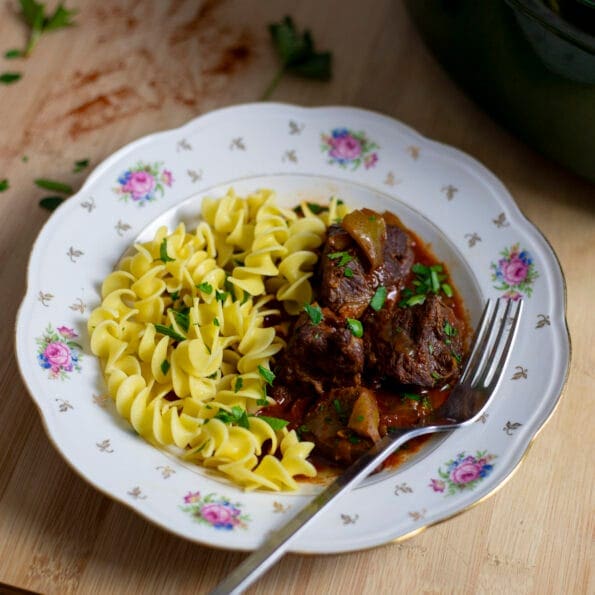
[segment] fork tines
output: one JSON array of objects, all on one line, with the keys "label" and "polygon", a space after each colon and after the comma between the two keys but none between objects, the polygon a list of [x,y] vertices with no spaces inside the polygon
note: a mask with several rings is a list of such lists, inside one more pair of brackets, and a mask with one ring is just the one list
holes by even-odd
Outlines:
[{"label": "fork tines", "polygon": [[523,306],[522,300],[514,301],[501,298],[488,300],[485,307],[474,339],[473,348],[461,377],[460,382],[491,392],[495,389],[506,365],[516,333]]}]

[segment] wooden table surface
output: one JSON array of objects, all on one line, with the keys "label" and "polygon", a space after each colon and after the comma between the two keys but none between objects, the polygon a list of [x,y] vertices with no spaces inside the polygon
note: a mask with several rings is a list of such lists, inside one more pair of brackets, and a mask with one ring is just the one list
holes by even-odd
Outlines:
[{"label": "wooden table surface", "polygon": [[[595,291],[595,188],[531,150],[492,121],[451,82],[422,44],[400,3],[390,0],[370,2],[301,0],[234,1],[150,0],[78,1],[77,27],[45,35],[28,61],[0,61],[0,71],[19,70],[25,75],[19,83],[0,87],[0,179],[9,178],[11,188],[0,194],[0,311],[2,317],[0,351],[0,583],[44,593],[205,593],[242,560],[245,554],[213,550],[174,537],[95,491],[69,468],[46,438],[37,412],[19,376],[13,351],[12,326],[24,290],[26,266],[32,243],[49,215],[36,204],[44,193],[33,186],[35,177],[59,178],[79,188],[86,174],[72,174],[72,162],[88,156],[94,165],[126,143],[148,133],[177,126],[215,107],[257,100],[277,67],[265,25],[290,13],[301,26],[310,26],[321,49],[332,49],[335,60],[334,78],[329,84],[286,78],[273,99],[305,105],[346,104],[375,110],[396,117],[426,135],[459,148],[479,159],[505,183],[526,215],[541,229],[559,256],[567,280],[569,325],[573,344],[573,360],[564,398],[512,479],[486,502],[409,540],[358,553],[328,556],[289,555],[248,591],[252,593],[594,593],[595,587],[590,571],[593,522],[593,433],[594,329],[591,304]],[[23,46],[26,32],[10,1],[0,2],[0,51]]]}]

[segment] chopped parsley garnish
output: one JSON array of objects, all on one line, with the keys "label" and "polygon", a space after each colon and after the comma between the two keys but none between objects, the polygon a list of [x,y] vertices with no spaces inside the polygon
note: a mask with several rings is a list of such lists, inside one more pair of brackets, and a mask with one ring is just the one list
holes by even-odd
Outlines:
[{"label": "chopped parsley garnish", "polygon": [[188,332],[190,323],[189,316],[187,312],[172,310],[176,323],[186,332]]},{"label": "chopped parsley garnish", "polygon": [[175,331],[171,326],[167,326],[159,324],[155,324],[155,328],[158,333],[168,336],[173,339],[177,341],[183,341],[187,339]]},{"label": "chopped parsley garnish", "polygon": [[354,272],[353,271],[350,267],[346,266],[344,270],[344,276],[350,278],[354,276]]},{"label": "chopped parsley garnish", "polygon": [[236,301],[235,287],[233,283],[229,280],[228,276],[225,280],[224,285],[224,289],[229,292],[233,301]]},{"label": "chopped parsley garnish", "polygon": [[74,164],[73,169],[73,173],[78,173],[82,171],[88,167],[90,163],[90,159],[86,158],[88,159],[83,159],[75,161]]},{"label": "chopped parsley garnish", "polygon": [[234,424],[244,428],[249,429],[249,425],[248,416],[245,410],[238,406],[233,406],[230,412],[224,410],[220,410],[214,417],[225,423]]},{"label": "chopped parsley garnish", "polygon": [[363,415],[358,415],[355,420],[355,421],[359,423],[363,422],[365,418],[364,417]]},{"label": "chopped parsley garnish", "polygon": [[442,265],[438,264],[427,266],[420,263],[415,263],[411,269],[415,277],[412,283],[413,288],[409,287],[404,289],[401,293],[402,300],[398,303],[400,307],[409,307],[423,304],[427,296],[431,294],[437,295],[441,290],[447,297],[452,297],[453,293],[449,284],[445,282],[447,277],[445,273]]},{"label": "chopped parsley garnish", "polygon": [[307,425],[303,424],[304,425],[300,425],[296,430],[296,432],[300,438],[301,440],[302,435],[307,432],[309,432],[309,429]]},{"label": "chopped parsley garnish", "polygon": [[39,206],[49,211],[54,211],[58,206],[64,202],[64,198],[57,196],[48,196],[50,197],[45,197],[39,200]]},{"label": "chopped parsley garnish", "polygon": [[218,319],[218,318],[215,317],[213,320],[213,322],[214,326],[219,327],[220,327],[220,323]]},{"label": "chopped parsley garnish", "polygon": [[[317,215],[323,212],[328,211],[328,206],[325,206],[315,203],[306,202],[306,206],[313,214]],[[294,212],[300,214],[303,210],[301,205],[299,205],[294,208]]]},{"label": "chopped parsley garnish", "polygon": [[313,305],[307,304],[304,305],[304,309],[308,315],[312,323],[315,325],[319,324],[323,318],[323,314],[321,308],[317,305]]},{"label": "chopped parsley garnish", "polygon": [[215,296],[216,300],[221,302],[223,303],[230,294],[228,291],[220,292],[216,290],[215,292]]},{"label": "chopped parsley garnish", "polygon": [[195,286],[199,289],[199,290],[207,294],[211,294],[213,290],[213,288],[211,284],[207,282],[203,282]]},{"label": "chopped parsley garnish", "polygon": [[243,385],[243,378],[241,377],[237,377],[234,386],[234,392],[238,393],[237,392],[242,389]]},{"label": "chopped parsley garnish", "polygon": [[438,380],[442,378],[442,376],[435,371],[432,371],[431,374],[432,378],[435,378],[433,379]]},{"label": "chopped parsley garnish", "polygon": [[370,306],[373,310],[378,311],[383,307],[386,300],[387,294],[387,288],[383,286],[379,286],[376,291],[370,302]]},{"label": "chopped parsley garnish", "polygon": [[258,371],[260,375],[265,381],[267,384],[272,385],[275,378],[275,374],[270,370],[261,365],[258,365]]},{"label": "chopped parsley garnish", "polygon": [[22,77],[21,73],[15,72],[5,72],[0,74],[0,84],[9,85],[19,81]]},{"label": "chopped parsley garnish", "polygon": [[347,326],[351,332],[355,337],[360,338],[363,336],[363,325],[359,320],[355,319],[347,318]]},{"label": "chopped parsley garnish", "polygon": [[73,189],[70,185],[60,182],[52,180],[40,178],[34,180],[35,185],[43,189],[55,192],[63,193],[68,195],[73,194]]},{"label": "chopped parsley garnish", "polygon": [[179,295],[180,295],[179,291],[175,291],[170,293],[170,296],[173,301],[177,301],[179,299]]},{"label": "chopped parsley garnish", "polygon": [[355,435],[351,434],[348,438],[348,441],[352,444],[358,444],[361,442],[361,438],[360,438]]},{"label": "chopped parsley garnish", "polygon": [[421,396],[417,394],[413,393],[402,393],[402,398],[405,400],[410,400],[418,402],[421,400]]},{"label": "chopped parsley garnish", "polygon": [[167,250],[167,238],[164,238],[161,243],[160,248],[160,260],[164,262],[164,263],[176,260],[170,257],[169,256]]},{"label": "chopped parsley garnish", "polygon": [[338,399],[334,399],[333,402],[333,406],[337,413],[340,415],[344,412],[343,411],[340,401]]},{"label": "chopped parsley garnish", "polygon": [[257,400],[256,403],[259,406],[265,406],[265,407],[269,405],[269,402],[267,398],[266,399],[266,394],[265,392],[265,397]]},{"label": "chopped parsley garnish", "polygon": [[168,372],[170,368],[170,362],[167,360],[163,360],[160,366],[161,372],[162,370],[163,375],[167,375]]},{"label": "chopped parsley garnish", "polygon": [[271,428],[276,431],[282,429],[287,426],[289,422],[280,418],[264,416],[256,416],[267,423],[268,423]]},{"label": "chopped parsley garnish", "polygon": [[344,266],[353,260],[353,258],[348,252],[344,251],[339,251],[341,252],[336,252],[328,254],[327,257],[331,260],[338,260],[338,266]]},{"label": "chopped parsley garnish", "polygon": [[5,178],[6,179],[0,179],[0,192],[3,192],[9,189],[9,188],[10,187],[9,180]]},{"label": "chopped parsley garnish", "polygon": [[4,55],[5,59],[13,59],[22,57],[22,53],[21,50],[15,49],[11,49],[6,51]]},{"label": "chopped parsley garnish", "polygon": [[444,332],[448,337],[452,337],[456,336],[458,332],[456,328],[451,325],[447,320],[444,325]]}]

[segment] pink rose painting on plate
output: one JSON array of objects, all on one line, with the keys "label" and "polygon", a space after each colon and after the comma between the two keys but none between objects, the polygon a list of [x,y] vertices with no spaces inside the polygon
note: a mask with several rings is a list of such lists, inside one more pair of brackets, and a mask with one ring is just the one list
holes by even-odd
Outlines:
[{"label": "pink rose painting on plate", "polygon": [[249,515],[241,514],[241,503],[232,503],[224,497],[211,493],[203,497],[199,491],[194,492],[189,492],[184,498],[184,505],[180,507],[181,510],[191,515],[196,522],[209,525],[216,529],[225,530],[230,531],[237,528],[246,529],[250,520]]},{"label": "pink rose painting on plate", "polygon": [[472,489],[493,471],[492,461],[496,458],[496,455],[489,454],[485,451],[478,451],[475,456],[471,455],[467,455],[463,452],[459,453],[457,457],[446,462],[444,470],[441,466],[438,470],[439,478],[432,478],[429,485],[435,492],[444,493],[447,495],[452,495],[458,492]]},{"label": "pink rose painting on plate", "polygon": [[147,164],[139,161],[135,166],[128,169],[118,178],[118,186],[113,189],[120,199],[126,201],[131,200],[137,203],[141,206],[148,202],[154,201],[159,196],[164,196],[165,187],[171,187],[174,181],[173,175],[171,171],[167,169],[162,169],[162,163]]},{"label": "pink rose painting on plate", "polygon": [[80,360],[82,359],[82,347],[76,342],[72,340],[79,336],[73,329],[65,326],[60,326],[55,329],[49,323],[42,337],[36,338],[37,346],[37,357],[39,364],[44,370],[48,370],[50,379],[59,379],[64,380],[70,377],[68,375],[74,371],[81,372]]},{"label": "pink rose painting on plate", "polygon": [[337,128],[332,130],[331,134],[322,134],[321,150],[327,154],[329,164],[337,164],[343,168],[350,167],[351,170],[357,170],[363,163],[364,169],[369,169],[375,166],[379,158],[376,151],[380,146],[368,139],[364,132],[357,132],[344,128]]},{"label": "pink rose painting on plate", "polygon": [[505,292],[504,297],[514,300],[520,299],[524,293],[529,298],[533,289],[532,285],[539,275],[535,268],[534,262],[528,251],[520,250],[518,242],[509,248],[505,248],[500,254],[501,257],[497,263],[491,263],[492,275],[492,281],[496,282],[495,288]]}]

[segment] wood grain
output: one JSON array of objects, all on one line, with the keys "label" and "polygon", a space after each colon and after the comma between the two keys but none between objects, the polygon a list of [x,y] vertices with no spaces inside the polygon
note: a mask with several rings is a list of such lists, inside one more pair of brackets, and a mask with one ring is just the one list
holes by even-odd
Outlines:
[{"label": "wood grain", "polygon": [[[45,593],[205,593],[243,558],[243,554],[213,550],[175,538],[94,490],[70,470],[51,445],[16,370],[11,329],[23,291],[30,247],[48,214],[36,205],[43,194],[31,182],[36,176],[52,177],[80,186],[85,174],[71,174],[73,161],[87,157],[95,164],[129,141],[148,133],[174,127],[209,109],[258,99],[277,67],[264,25],[289,13],[311,28],[322,49],[333,49],[336,75],[329,84],[287,78],[273,99],[307,105],[348,104],[379,111],[398,118],[426,135],[471,153],[503,180],[525,213],[547,237],[560,258],[568,286],[568,321],[573,342],[573,362],[564,398],[513,478],[486,502],[403,543],[340,556],[287,556],[248,592],[253,593],[594,593],[591,571],[593,518],[594,329],[591,304],[595,290],[595,187],[541,157],[498,126],[451,82],[422,44],[400,4],[389,0],[365,4],[354,0],[248,1],[139,0],[78,2],[77,27],[44,36],[30,60],[1,64],[2,70],[19,69],[25,76],[19,83],[0,88],[0,178],[9,177],[11,188],[0,196],[0,308],[4,338],[0,343],[0,582]],[[25,31],[10,2],[0,4],[0,50],[23,46]]]}]

